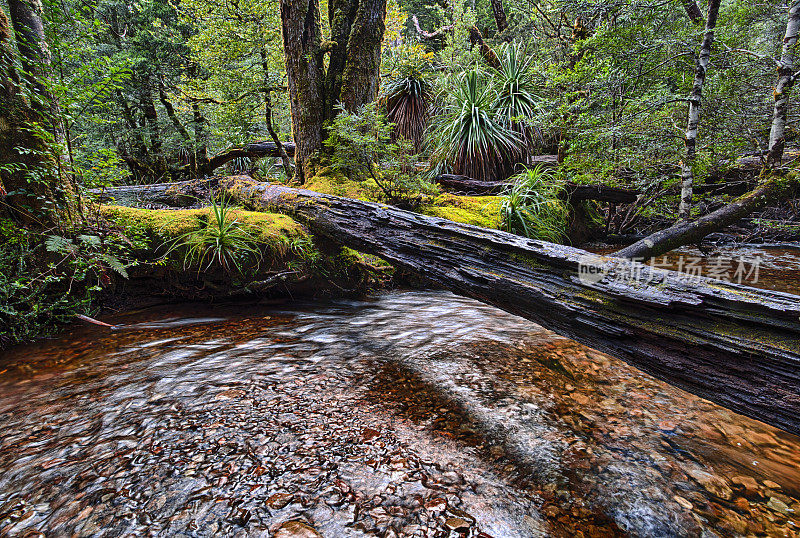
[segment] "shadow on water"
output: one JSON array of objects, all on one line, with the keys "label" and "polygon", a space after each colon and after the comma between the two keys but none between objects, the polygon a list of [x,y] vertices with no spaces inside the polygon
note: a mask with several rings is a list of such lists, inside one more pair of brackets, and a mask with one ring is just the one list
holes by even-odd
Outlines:
[{"label": "shadow on water", "polygon": [[162,535],[311,536],[309,527],[285,526],[286,521],[301,521],[325,536],[680,536],[797,535],[800,504],[800,440],[662,383],[623,363],[488,306],[442,292],[396,292],[362,301],[220,308],[192,305],[148,310],[108,320],[125,326],[116,332],[80,327],[60,339],[19,348],[0,360],[0,534],[14,536],[36,531],[51,535]]}]

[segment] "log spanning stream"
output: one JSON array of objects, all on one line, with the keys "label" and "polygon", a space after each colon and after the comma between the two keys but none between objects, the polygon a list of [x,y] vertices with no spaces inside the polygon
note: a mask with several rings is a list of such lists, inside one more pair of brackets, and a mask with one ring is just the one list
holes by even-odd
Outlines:
[{"label": "log spanning stream", "polygon": [[325,537],[364,536],[461,536],[502,538],[541,536],[798,536],[800,525],[800,439],[665,384],[612,357],[590,349],[488,305],[444,292],[391,292],[367,300],[285,305],[160,307],[107,320],[122,325],[115,331],[80,326],[60,339],[19,348],[0,359],[0,536],[133,535]]}]

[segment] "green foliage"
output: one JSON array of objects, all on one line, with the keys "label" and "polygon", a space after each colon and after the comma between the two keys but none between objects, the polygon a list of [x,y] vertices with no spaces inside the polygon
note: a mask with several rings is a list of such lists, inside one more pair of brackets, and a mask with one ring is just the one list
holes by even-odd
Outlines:
[{"label": "green foliage", "polygon": [[452,82],[450,92],[440,114],[432,124],[430,133],[434,147],[432,161],[437,172],[450,171],[481,180],[492,180],[507,177],[523,156],[521,149],[522,141],[519,135],[502,124],[497,118],[497,92],[476,69],[465,72]]},{"label": "green foliage", "polygon": [[504,127],[518,134],[524,142],[526,153],[532,151],[537,144],[540,148],[545,142],[541,131],[532,121],[539,115],[540,99],[535,93],[536,85],[532,70],[532,57],[527,55],[521,44],[503,44],[499,54],[500,68],[492,78],[497,93],[494,105],[499,120]]},{"label": "green foliage", "polygon": [[392,125],[373,103],[369,103],[352,113],[341,107],[329,130],[329,135],[324,144],[331,149],[330,165],[333,170],[341,172],[351,178],[358,177],[367,177],[373,180],[386,200],[392,202],[408,202],[421,193],[430,193],[434,188],[414,170],[415,156],[412,143],[402,138],[392,143]]},{"label": "green foliage", "polygon": [[52,334],[64,323],[71,321],[76,314],[88,314],[103,287],[111,284],[111,272],[127,278],[127,269],[131,264],[131,246],[126,239],[114,234],[99,234],[94,231],[69,236],[57,235],[42,236],[18,227],[9,220],[0,218],[0,348]]},{"label": "green foliage", "polygon": [[210,213],[207,220],[202,221],[200,228],[186,232],[173,240],[167,251],[166,256],[179,249],[184,258],[184,268],[196,267],[199,272],[217,265],[228,274],[235,272],[241,275],[245,272],[245,268],[252,268],[254,262],[256,268],[263,258],[255,235],[244,227],[232,213],[232,209],[223,198],[219,201],[213,200]]},{"label": "green foliage", "polygon": [[528,237],[553,242],[562,242],[566,237],[568,210],[565,203],[561,198],[562,187],[554,181],[550,173],[539,166],[525,170],[513,178],[513,183],[501,199],[501,211],[504,230]]}]

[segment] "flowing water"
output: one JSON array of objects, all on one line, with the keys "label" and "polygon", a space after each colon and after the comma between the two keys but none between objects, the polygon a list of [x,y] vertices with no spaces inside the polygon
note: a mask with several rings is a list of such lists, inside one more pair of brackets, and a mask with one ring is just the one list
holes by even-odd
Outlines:
[{"label": "flowing water", "polygon": [[539,536],[800,536],[800,439],[738,415],[651,378],[617,360],[546,331],[529,322],[480,303],[443,292],[391,292],[367,300],[270,306],[173,306],[116,316],[117,331],[78,326],[60,339],[18,348],[0,359],[0,536],[137,536],[141,535],[323,537],[356,536],[526,537]]}]

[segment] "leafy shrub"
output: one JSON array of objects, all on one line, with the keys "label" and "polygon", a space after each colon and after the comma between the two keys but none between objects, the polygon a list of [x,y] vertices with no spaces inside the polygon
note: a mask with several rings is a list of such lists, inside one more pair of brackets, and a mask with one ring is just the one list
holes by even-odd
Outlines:
[{"label": "leafy shrub", "polygon": [[110,284],[112,272],[127,278],[127,267],[131,264],[125,262],[132,246],[113,234],[102,237],[91,232],[72,236],[50,235],[44,238],[39,234],[18,227],[9,219],[0,219],[0,348],[54,333],[60,325],[73,319],[75,315],[89,313],[94,300],[103,286]]},{"label": "leafy shrub", "polygon": [[532,169],[528,169],[513,177],[513,183],[501,199],[501,211],[504,230],[528,237],[553,242],[563,241],[566,237],[568,211],[565,203],[560,196],[563,187],[554,182],[550,173],[538,166]]},{"label": "leafy shrub", "polygon": [[331,149],[331,167],[335,170],[342,172],[349,177],[365,177],[373,180],[383,198],[392,203],[409,201],[420,194],[433,192],[434,187],[417,173],[414,166],[416,158],[411,142],[402,138],[392,143],[392,125],[373,103],[368,103],[352,113],[341,108],[332,123],[325,145]]}]

